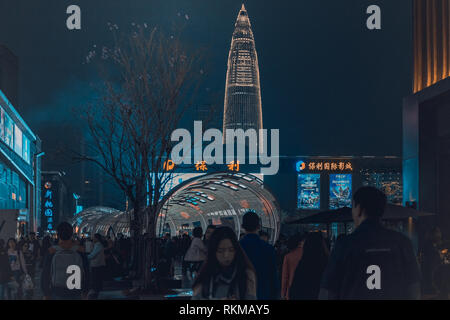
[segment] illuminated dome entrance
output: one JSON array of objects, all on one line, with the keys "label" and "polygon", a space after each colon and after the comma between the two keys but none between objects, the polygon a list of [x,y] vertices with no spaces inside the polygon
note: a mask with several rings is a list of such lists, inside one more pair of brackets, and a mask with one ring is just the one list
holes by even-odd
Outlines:
[{"label": "illuminated dome entrance", "polygon": [[191,231],[195,227],[200,226],[205,230],[208,225],[228,226],[234,229],[237,235],[244,232],[241,228],[242,216],[247,210],[254,210],[261,217],[262,230],[268,232],[270,236],[270,242],[274,243],[278,238],[280,229],[280,209],[275,198],[264,185],[262,180],[253,175],[241,173],[213,173],[191,179],[171,190],[162,206],[158,220],[157,231],[159,237],[166,232],[170,232],[172,236]]}]

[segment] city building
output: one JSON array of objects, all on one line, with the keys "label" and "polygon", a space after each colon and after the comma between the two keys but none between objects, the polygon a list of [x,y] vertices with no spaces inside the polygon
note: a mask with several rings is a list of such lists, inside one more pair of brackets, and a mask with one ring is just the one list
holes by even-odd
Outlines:
[{"label": "city building", "polygon": [[13,209],[17,210],[20,223],[20,234],[25,234],[30,231],[37,231],[40,197],[37,196],[37,183],[40,179],[36,176],[40,173],[40,163],[39,156],[42,155],[40,148],[40,141],[17,112],[4,93],[0,89],[0,220],[1,218],[1,211]]},{"label": "city building", "polygon": [[415,93],[449,76],[450,72],[450,19],[449,21],[450,11],[449,0],[434,0],[430,1],[424,0],[415,0],[413,17],[414,21],[414,77],[413,92]]},{"label": "city building", "polygon": [[4,94],[14,106],[18,106],[18,59],[5,45],[0,45],[0,90],[2,90]]},{"label": "city building", "polygon": [[[126,200],[123,192],[117,185],[115,181],[100,168],[97,164],[89,161],[82,161],[70,174],[70,179],[73,183],[72,187],[75,193],[79,195],[78,204],[85,208],[100,206],[105,206],[115,208],[120,210],[124,210],[126,205]],[[94,157],[95,155],[89,153],[91,149],[85,138],[80,138],[80,153]]]},{"label": "city building", "polygon": [[450,199],[448,195],[450,191],[450,130],[448,126],[448,120],[450,116],[450,64],[450,42],[450,5],[448,0],[436,0],[432,1],[414,0],[414,27],[414,81],[411,95],[403,99],[403,155],[404,203],[422,210],[437,214],[432,218],[420,218],[423,222],[420,233],[422,236],[434,225],[440,226],[445,238],[450,236]]},{"label": "city building", "polygon": [[263,128],[262,119],[261,93],[258,61],[253,33],[248,15],[243,4],[235,24],[235,29],[232,36],[231,47],[229,52],[227,69],[224,104],[223,131],[224,143],[226,140],[226,129],[254,129],[258,130]]}]

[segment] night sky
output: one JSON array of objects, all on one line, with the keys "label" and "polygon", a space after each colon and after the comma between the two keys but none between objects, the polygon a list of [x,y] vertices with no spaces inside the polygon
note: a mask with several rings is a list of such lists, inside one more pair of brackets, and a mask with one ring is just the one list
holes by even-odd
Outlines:
[{"label": "night sky", "polygon": [[[250,0],[245,2],[254,33],[259,62],[262,98],[263,124],[264,128],[280,128],[281,153],[285,155],[401,155],[401,120],[402,98],[411,93],[412,57],[412,1],[348,0],[344,1],[328,0],[301,1],[285,0],[270,1]],[[35,133],[42,138],[44,151],[50,155],[44,158],[44,169],[70,170],[73,166],[50,156],[57,143],[75,144],[80,133],[73,121],[73,111],[87,103],[93,94],[90,83],[95,81],[94,66],[82,63],[92,46],[108,44],[111,36],[106,23],[115,23],[122,29],[128,28],[132,22],[167,27],[176,21],[186,23],[185,38],[192,45],[206,48],[209,65],[208,80],[201,92],[213,92],[219,98],[213,102],[223,106],[227,58],[234,25],[242,1],[226,0],[85,0],[79,1],[51,0],[0,0],[0,43],[7,45],[19,58],[20,77],[19,102],[16,108]],[[82,31],[69,31],[66,27],[66,8],[72,4],[80,5],[82,12]],[[382,12],[382,30],[371,31],[366,28],[366,8],[373,4],[380,5]]]}]

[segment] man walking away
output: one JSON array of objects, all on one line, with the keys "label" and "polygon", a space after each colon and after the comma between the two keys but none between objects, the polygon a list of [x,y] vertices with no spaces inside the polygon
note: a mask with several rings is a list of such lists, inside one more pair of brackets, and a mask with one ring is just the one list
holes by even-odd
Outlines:
[{"label": "man walking away", "polygon": [[44,299],[69,300],[79,300],[86,291],[88,287],[88,273],[86,257],[82,248],[74,244],[72,240],[73,228],[68,222],[62,222],[57,228],[58,244],[48,249],[48,253],[45,258],[41,279],[41,288],[44,294]]},{"label": "man walking away", "polygon": [[280,290],[279,289],[276,262],[276,255],[275,250],[271,245],[260,239],[259,235],[260,225],[260,219],[255,212],[250,211],[244,214],[243,218],[242,227],[246,230],[246,235],[239,241],[246,254],[252,263],[256,271],[257,285],[257,300],[271,300],[278,299]]},{"label": "man walking away", "polygon": [[353,300],[360,299],[420,299],[420,275],[417,260],[412,247],[411,241],[405,236],[398,232],[386,229],[380,221],[386,207],[386,197],[382,191],[372,187],[362,187],[353,196],[352,216],[356,228],[353,233],[337,241],[322,279],[319,299],[349,299]]}]

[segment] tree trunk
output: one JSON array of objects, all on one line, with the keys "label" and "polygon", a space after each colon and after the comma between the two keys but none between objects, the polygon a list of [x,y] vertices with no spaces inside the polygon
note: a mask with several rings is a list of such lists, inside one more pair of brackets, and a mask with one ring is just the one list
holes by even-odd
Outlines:
[{"label": "tree trunk", "polygon": [[145,258],[144,263],[144,271],[145,269],[144,278],[144,285],[146,289],[155,288],[156,282],[153,270],[156,266],[159,259],[158,254],[158,246],[156,234],[156,228],[157,230],[156,221],[156,215],[157,209],[149,207],[146,212],[148,219],[147,230]]},{"label": "tree trunk", "polygon": [[142,187],[136,185],[136,195],[135,200],[133,203],[133,213],[132,218],[130,222],[130,228],[132,241],[133,245],[132,253],[132,261],[131,270],[134,274],[134,276],[137,280],[143,276],[143,263],[144,251],[142,235],[142,209],[145,207],[143,199],[146,198],[142,191]]}]

